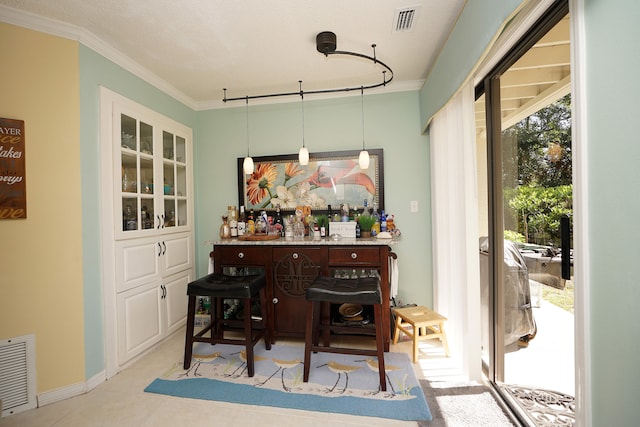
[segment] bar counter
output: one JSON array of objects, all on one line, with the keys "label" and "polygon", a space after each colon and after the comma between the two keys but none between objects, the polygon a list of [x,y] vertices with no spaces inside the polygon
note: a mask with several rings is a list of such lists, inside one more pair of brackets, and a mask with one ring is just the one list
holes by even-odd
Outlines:
[{"label": "bar counter", "polygon": [[304,338],[306,311],[305,290],[319,274],[332,276],[341,270],[371,271],[376,270],[380,276],[383,299],[383,324],[385,351],[389,350],[390,336],[389,313],[389,265],[390,247],[398,242],[394,239],[362,238],[341,238],[337,240],[330,238],[314,238],[306,237],[302,239],[278,238],[274,240],[241,240],[237,238],[216,240],[207,242],[213,246],[212,256],[215,272],[222,273],[225,267],[251,267],[263,270],[267,279],[267,297],[272,303],[268,308],[269,319],[268,324],[273,338],[282,337]]}]

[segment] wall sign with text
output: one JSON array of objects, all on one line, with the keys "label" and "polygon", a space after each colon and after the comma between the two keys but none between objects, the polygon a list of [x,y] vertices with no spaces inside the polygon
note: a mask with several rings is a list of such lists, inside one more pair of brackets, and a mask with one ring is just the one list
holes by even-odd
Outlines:
[{"label": "wall sign with text", "polygon": [[24,121],[4,118],[0,118],[0,219],[20,219],[27,218],[26,199],[25,143],[24,128]]}]

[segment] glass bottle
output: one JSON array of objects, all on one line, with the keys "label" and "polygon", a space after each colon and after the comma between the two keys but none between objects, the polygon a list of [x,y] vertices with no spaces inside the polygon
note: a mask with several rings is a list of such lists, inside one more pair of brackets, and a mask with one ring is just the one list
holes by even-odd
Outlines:
[{"label": "glass bottle", "polygon": [[234,206],[230,205],[229,207],[228,205],[228,222],[230,230],[230,236],[233,237],[237,237],[238,235],[237,212],[236,206]]},{"label": "glass bottle", "polygon": [[127,205],[126,207],[125,218],[125,230],[129,231],[138,229],[137,228],[137,221],[136,214],[133,209],[131,205]]},{"label": "glass bottle", "polygon": [[241,207],[240,205],[240,210],[238,218],[237,228],[238,236],[242,236],[245,234],[246,228],[246,223],[245,208],[243,204]]},{"label": "glass bottle", "polygon": [[295,223],[294,221],[293,229],[294,239],[299,240],[300,240],[304,239],[305,233],[305,227],[303,219],[303,214],[301,210],[297,209],[296,212]]},{"label": "glass bottle", "polygon": [[255,234],[260,234],[267,233],[268,229],[267,231],[268,222],[266,218],[266,213],[264,210],[255,220]]},{"label": "glass bottle", "polygon": [[247,233],[250,234],[254,234],[255,232],[255,220],[254,211],[255,210],[251,209],[247,220]]},{"label": "glass bottle", "polygon": [[276,212],[274,220],[274,224],[278,233],[281,237],[284,237],[285,230],[284,229],[284,224],[283,219],[281,215],[280,206],[276,204]]},{"label": "glass bottle", "polygon": [[227,216],[222,216],[223,223],[221,224],[219,232],[219,235],[221,239],[229,239],[231,236],[231,234]]}]

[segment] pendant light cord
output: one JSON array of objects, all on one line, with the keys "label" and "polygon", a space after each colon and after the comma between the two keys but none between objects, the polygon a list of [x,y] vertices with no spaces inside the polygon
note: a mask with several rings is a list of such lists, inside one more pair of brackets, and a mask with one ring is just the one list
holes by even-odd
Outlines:
[{"label": "pendant light cord", "polygon": [[365,130],[364,123],[364,94],[364,88],[365,87],[361,86],[361,110],[362,128],[362,132],[363,152],[365,149],[365,143],[364,128]]},{"label": "pendant light cord", "polygon": [[246,100],[246,130],[247,150],[247,157],[250,157],[249,152],[249,116],[248,101],[249,99],[247,95]]},{"label": "pendant light cord", "polygon": [[301,104],[302,124],[302,147],[305,148],[305,125],[304,104],[304,93],[302,89],[302,80],[299,80],[300,94],[301,100]]}]

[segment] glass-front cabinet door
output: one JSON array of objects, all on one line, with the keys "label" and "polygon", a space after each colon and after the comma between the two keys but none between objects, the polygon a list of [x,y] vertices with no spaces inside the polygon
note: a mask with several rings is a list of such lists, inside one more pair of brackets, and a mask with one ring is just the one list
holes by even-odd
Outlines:
[{"label": "glass-front cabinet door", "polygon": [[186,142],[185,138],[166,131],[162,131],[163,164],[162,168],[163,178],[163,194],[164,226],[169,227],[184,226],[188,225],[187,196],[187,175],[186,152]]},{"label": "glass-front cabinet door", "polygon": [[117,225],[116,235],[124,236],[152,233],[156,230],[176,230],[190,227],[189,178],[189,140],[179,132],[168,130],[164,127],[136,117],[136,113],[124,112],[117,112],[116,130],[120,140],[119,146],[115,147],[117,166],[121,171],[120,182],[116,187],[116,206],[122,213],[122,223]]}]

